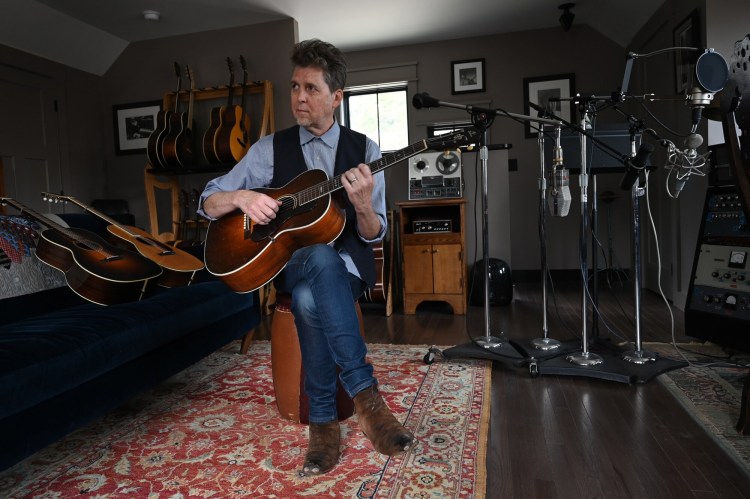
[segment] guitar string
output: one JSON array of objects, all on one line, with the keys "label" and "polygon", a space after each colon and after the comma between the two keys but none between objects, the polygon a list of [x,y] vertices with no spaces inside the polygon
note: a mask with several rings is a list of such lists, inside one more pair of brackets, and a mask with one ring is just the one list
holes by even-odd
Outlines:
[{"label": "guitar string", "polygon": [[19,210],[21,214],[26,213],[30,215],[37,220],[40,224],[45,225],[60,232],[67,237],[87,249],[94,251],[101,252],[107,259],[117,255],[105,250],[105,248],[100,244],[87,238],[85,239],[81,238],[79,234],[69,228],[64,227],[58,224],[46,217],[14,200],[6,199],[7,202]]},{"label": "guitar string", "polygon": [[[335,177],[303,190],[291,196],[297,201],[297,205],[303,205],[319,198],[342,187],[341,179],[341,175]],[[426,141],[421,141],[391,154],[389,154],[369,164],[370,169],[372,174],[376,174],[388,167],[404,159],[427,149]],[[286,198],[282,202],[282,208],[286,209],[293,208],[288,205]]]},{"label": "guitar string", "polygon": [[88,206],[72,197],[66,196],[65,197],[48,193],[44,193],[48,201],[55,200],[60,200],[64,203],[70,202],[100,218],[123,231],[131,237],[131,238],[136,239],[149,246],[154,247],[170,254],[174,254],[174,249],[163,243],[141,235],[142,234],[134,233],[125,226],[118,223],[113,219],[105,214],[93,208]]}]

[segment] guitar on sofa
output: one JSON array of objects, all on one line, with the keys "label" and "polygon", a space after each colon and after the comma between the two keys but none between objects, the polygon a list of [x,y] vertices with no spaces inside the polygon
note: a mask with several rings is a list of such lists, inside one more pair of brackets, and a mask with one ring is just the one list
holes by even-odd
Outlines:
[{"label": "guitar on sofa", "polygon": [[[209,223],[205,245],[205,260],[207,270],[237,292],[248,292],[259,288],[270,281],[284,268],[293,252],[299,248],[319,243],[327,244],[335,240],[342,232],[345,222],[345,214],[330,194],[342,188],[341,175],[329,179],[323,170],[313,169],[304,172],[281,188],[267,188],[258,190],[282,202],[275,219],[265,226],[253,223],[247,215],[237,210]],[[373,175],[410,157],[430,149],[441,150],[478,142],[479,133],[474,127],[450,134],[423,140],[398,151],[386,155],[368,165]]]},{"label": "guitar on sofa", "polygon": [[84,229],[65,227],[10,198],[0,198],[0,205],[10,205],[47,228],[41,231],[35,255],[43,262],[64,273],[68,285],[75,293],[96,304],[107,305],[141,300],[149,281],[161,275],[162,269],[157,264],[137,253],[113,246],[97,235]]},{"label": "guitar on sofa", "polygon": [[157,282],[161,286],[171,288],[190,284],[196,272],[204,268],[203,262],[193,255],[185,251],[157,240],[148,233],[139,228],[120,224],[109,216],[87,205],[73,197],[42,192],[43,199],[52,202],[70,202],[82,208],[86,211],[106,221],[110,225],[106,228],[110,233],[133,246],[138,253],[159,265],[163,271]]}]

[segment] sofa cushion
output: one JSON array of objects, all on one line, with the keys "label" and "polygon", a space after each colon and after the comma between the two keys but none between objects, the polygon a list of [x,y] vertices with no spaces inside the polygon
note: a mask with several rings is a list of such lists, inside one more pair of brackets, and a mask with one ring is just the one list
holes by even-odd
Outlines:
[{"label": "sofa cushion", "polygon": [[236,294],[220,281],[210,281],[179,288],[165,289],[142,301],[104,307],[93,304],[86,304],[5,325],[0,328],[0,418],[15,413],[81,384],[172,341],[189,332],[211,324],[237,312],[253,306],[253,294]]}]

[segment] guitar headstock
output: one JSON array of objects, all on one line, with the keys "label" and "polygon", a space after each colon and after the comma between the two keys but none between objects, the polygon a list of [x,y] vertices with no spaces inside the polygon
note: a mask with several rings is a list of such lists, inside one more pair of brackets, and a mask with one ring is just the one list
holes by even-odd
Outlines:
[{"label": "guitar headstock", "polygon": [[191,91],[195,91],[195,85],[193,69],[188,65],[186,65],[186,75],[190,84]]},{"label": "guitar headstock", "polygon": [[247,76],[247,68],[246,61],[243,55],[240,55],[239,58],[240,62],[243,72],[245,80],[246,80]]},{"label": "guitar headstock", "polygon": [[51,203],[67,203],[71,198],[68,196],[60,195],[52,193],[41,191],[42,200]]},{"label": "guitar headstock", "polygon": [[452,133],[432,138],[426,140],[428,147],[435,150],[448,149],[453,149],[462,146],[473,144],[478,142],[480,138],[480,132],[474,127],[468,127]]},{"label": "guitar headstock", "polygon": [[230,77],[230,82],[229,86],[231,87],[233,85],[234,81],[234,76],[233,63],[230,57],[227,57],[226,60]]},{"label": "guitar headstock", "polygon": [[179,63],[175,61],[173,65],[174,70],[177,77],[178,83],[178,91],[179,91],[181,83],[182,73],[181,68]]}]

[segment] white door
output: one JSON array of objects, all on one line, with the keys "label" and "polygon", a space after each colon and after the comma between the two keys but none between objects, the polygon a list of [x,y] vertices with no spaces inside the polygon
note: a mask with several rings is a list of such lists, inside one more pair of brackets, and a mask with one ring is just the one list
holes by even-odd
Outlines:
[{"label": "white door", "polygon": [[[61,170],[59,126],[59,115],[56,109],[55,89],[57,84],[52,77],[18,69],[0,64],[0,163],[2,170],[4,193],[0,193],[42,213],[49,212],[48,203],[42,201],[40,193],[44,191],[61,192],[63,188],[63,176]],[[5,208],[6,214],[13,214],[14,208]]]}]

